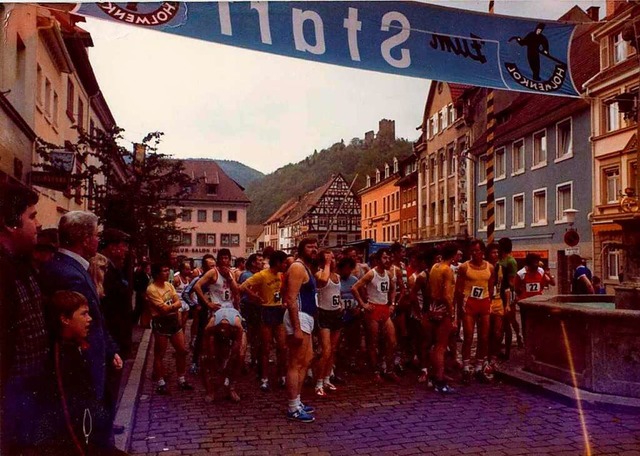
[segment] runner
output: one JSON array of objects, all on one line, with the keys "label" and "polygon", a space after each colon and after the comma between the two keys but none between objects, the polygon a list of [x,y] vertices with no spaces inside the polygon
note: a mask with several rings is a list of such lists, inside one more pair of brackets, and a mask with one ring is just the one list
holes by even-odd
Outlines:
[{"label": "runner", "polygon": [[408,284],[410,288],[410,293],[411,311],[408,328],[409,333],[414,356],[414,365],[421,367],[422,372],[418,379],[420,383],[428,381],[427,373],[429,346],[424,347],[425,337],[424,338],[422,323],[423,315],[428,309],[428,303],[430,302],[428,261],[429,259],[427,254],[421,253],[414,256],[414,264],[415,272],[409,277]]},{"label": "runner", "polygon": [[193,390],[192,386],[187,383],[185,378],[187,350],[185,346],[184,332],[178,319],[178,312],[181,307],[181,302],[173,286],[168,282],[170,270],[167,264],[153,264],[151,271],[153,282],[147,287],[146,298],[150,308],[152,317],[151,324],[155,341],[154,346],[153,379],[156,383],[156,393],[163,395],[169,394],[167,388],[165,380],[164,357],[169,341],[174,348],[176,353],[176,373],[178,377],[178,385],[181,390]]},{"label": "runner", "polygon": [[[260,358],[261,359],[260,329],[261,315],[261,301],[253,299],[250,295],[245,292],[241,292],[240,297],[240,311],[243,318],[247,333],[248,342],[250,347],[251,366],[256,367],[258,378],[262,377]],[[263,270],[263,256],[259,253],[254,253],[249,256],[246,265],[246,270],[239,276],[238,284],[241,285],[247,280],[255,274]]]},{"label": "runner", "polygon": [[540,259],[539,255],[532,253],[527,253],[525,260],[525,268],[519,271],[516,277],[515,284],[516,295],[519,300],[542,294],[544,288],[550,284],[550,279],[544,270],[539,265]]},{"label": "runner", "polygon": [[313,351],[311,335],[314,327],[314,319],[317,309],[316,280],[310,269],[317,255],[317,240],[313,238],[305,238],[298,244],[298,258],[288,269],[284,278],[284,304],[287,309],[284,316],[284,322],[287,335],[287,343],[289,350],[288,356],[286,385],[288,402],[288,409],[287,418],[298,422],[309,423],[316,419],[311,415],[314,411],[313,407],[305,406],[301,401],[300,395],[306,373],[313,357]]},{"label": "runner", "polygon": [[352,292],[352,288],[358,280],[353,273],[355,269],[356,263],[354,259],[344,255],[337,263],[337,271],[340,278],[340,289],[341,299],[345,308],[344,317],[344,335],[341,353],[342,353],[341,359],[352,368],[356,368],[356,361],[357,355],[360,351],[362,338],[362,313]]},{"label": "runner", "polygon": [[283,320],[285,310],[283,306],[281,297],[282,275],[286,270],[287,266],[286,260],[288,255],[284,252],[279,250],[273,253],[269,260],[271,268],[262,270],[248,278],[240,287],[240,291],[246,294],[252,302],[260,303],[261,307],[260,321],[261,363],[261,379],[260,390],[269,391],[269,358],[274,339],[275,339],[277,363],[277,373],[280,387],[284,387],[286,379],[286,335]]},{"label": "runner", "polygon": [[[381,381],[380,366],[378,359],[378,348],[379,332],[382,331],[385,339],[384,362],[387,367],[385,374],[389,380],[398,381],[398,377],[391,368],[396,346],[396,337],[395,328],[391,318],[391,311],[395,289],[395,285],[390,273],[390,258],[388,249],[384,248],[375,253],[376,264],[374,268],[368,272],[353,286],[352,291],[354,296],[365,313],[364,315],[370,366],[373,371],[374,381]],[[369,302],[365,302],[363,295],[365,291]]]},{"label": "runner", "polygon": [[181,304],[181,308],[179,312],[179,317],[182,329],[186,332],[186,325],[189,314],[190,306],[188,302],[182,297],[183,292],[190,283],[192,279],[191,276],[191,266],[190,261],[184,260],[179,264],[178,273],[174,275],[173,282],[174,288],[180,299]]},{"label": "runner", "polygon": [[431,299],[428,306],[428,310],[423,316],[422,320],[425,339],[423,345],[424,366],[428,365],[426,359],[430,345],[434,346],[430,358],[433,371],[433,376],[435,391],[444,394],[455,392],[445,381],[445,354],[450,337],[455,327],[455,317],[454,298],[455,280],[451,264],[457,251],[457,246],[453,243],[446,243],[441,249],[441,260],[432,267],[429,273],[429,292]]},{"label": "runner", "polygon": [[353,247],[348,247],[343,250],[343,257],[347,257],[351,258],[354,262],[354,269],[352,273],[357,279],[361,278],[370,270],[369,266],[365,263],[359,262],[359,258],[357,250]]},{"label": "runner", "polygon": [[[500,258],[499,263],[503,268],[504,279],[503,290],[510,289],[513,297],[515,298],[515,279],[518,269],[517,263],[515,259],[512,255],[512,241],[507,237],[499,239],[498,243],[500,248]],[[520,327],[516,318],[515,299],[513,300],[508,312],[505,308],[504,324],[503,325],[505,337],[505,350],[504,357],[507,361],[510,357],[512,338],[512,328],[516,335],[518,348],[523,348],[522,338],[520,334]]]},{"label": "runner", "polygon": [[493,380],[497,358],[504,333],[503,330],[503,321],[505,312],[510,312],[512,297],[511,289],[505,286],[503,266],[498,262],[499,258],[499,244],[495,243],[491,243],[487,248],[487,259],[494,267],[494,288],[493,297],[491,303],[489,339],[488,366],[483,369],[484,375],[487,380]]},{"label": "runner", "polygon": [[479,381],[485,381],[483,374],[483,366],[487,361],[489,328],[491,301],[493,294],[493,278],[494,268],[490,263],[484,260],[485,248],[484,242],[478,239],[473,239],[470,244],[470,260],[460,265],[456,282],[456,297],[458,304],[462,301],[463,311],[463,328],[464,336],[462,349],[463,369],[463,382],[469,383],[472,373],[470,364],[471,360],[471,350],[474,334],[474,328],[477,323],[478,341],[476,351],[476,359],[475,374]]},{"label": "runner", "polygon": [[235,389],[235,385],[243,360],[244,331],[242,325],[242,317],[237,309],[230,307],[223,307],[215,311],[205,330],[204,349],[202,358],[203,378],[206,392],[205,401],[209,403],[214,401],[214,379],[213,372],[217,360],[218,370],[224,377],[224,385],[227,389],[228,398],[233,402],[237,402],[241,400]]},{"label": "runner", "polygon": [[341,299],[341,288],[340,279],[336,272],[336,264],[332,251],[324,250],[318,254],[318,265],[320,269],[315,275],[318,288],[318,337],[321,349],[321,356],[317,363],[316,370],[316,379],[315,394],[319,397],[325,397],[327,391],[336,391],[337,387],[331,383],[330,378],[332,369],[335,362],[335,356],[342,332],[344,313],[344,305]]}]

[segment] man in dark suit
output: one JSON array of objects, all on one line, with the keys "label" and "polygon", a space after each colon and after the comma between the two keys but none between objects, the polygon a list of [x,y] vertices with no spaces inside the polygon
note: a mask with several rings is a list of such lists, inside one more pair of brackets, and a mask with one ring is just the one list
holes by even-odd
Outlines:
[{"label": "man in dark suit", "polygon": [[86,352],[86,356],[98,400],[104,401],[105,396],[106,366],[108,362],[116,369],[122,369],[122,360],[118,354],[118,348],[106,329],[104,319],[99,305],[100,301],[96,286],[87,271],[90,259],[96,254],[98,245],[98,219],[93,213],[82,211],[72,211],[63,215],[58,224],[60,246],[59,251],[55,254],[53,260],[43,266],[41,277],[42,288],[46,295],[50,295],[59,290],[67,290],[79,292],[87,299],[92,321],[87,339],[89,346]]}]

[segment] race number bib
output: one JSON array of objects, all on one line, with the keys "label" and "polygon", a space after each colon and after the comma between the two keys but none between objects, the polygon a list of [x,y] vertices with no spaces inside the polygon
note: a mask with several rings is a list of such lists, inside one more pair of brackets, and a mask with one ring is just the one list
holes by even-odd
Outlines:
[{"label": "race number bib", "polygon": [[528,283],[527,282],[526,287],[527,292],[534,293],[540,292],[541,290],[541,284],[539,283]]},{"label": "race number bib", "polygon": [[274,295],[274,302],[279,302],[281,301],[281,297],[280,292],[275,292]]},{"label": "race number bib", "polygon": [[385,281],[380,283],[380,291],[384,293],[388,292],[389,290],[389,282],[387,281]]},{"label": "race number bib", "polygon": [[230,290],[226,289],[225,289],[223,293],[223,300],[225,301],[229,301],[231,298],[231,294]]},{"label": "race number bib", "polygon": [[342,300],[344,304],[345,308],[350,310],[354,308],[355,308],[355,301],[354,299],[344,298]]},{"label": "race number bib", "polygon": [[471,291],[470,297],[472,297],[478,299],[483,299],[484,289],[483,287],[476,286],[472,286]]},{"label": "race number bib", "polygon": [[333,295],[332,298],[332,307],[335,308],[339,308],[341,307],[341,303],[340,296],[338,295]]}]

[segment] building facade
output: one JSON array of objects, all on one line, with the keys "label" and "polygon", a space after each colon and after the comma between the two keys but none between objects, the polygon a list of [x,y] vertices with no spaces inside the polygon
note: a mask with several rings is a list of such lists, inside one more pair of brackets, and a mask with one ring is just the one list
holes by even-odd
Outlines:
[{"label": "building facade", "polygon": [[[374,176],[366,176],[366,185],[358,192],[361,202],[361,235],[363,239],[371,239],[377,242],[392,242],[401,240],[401,218],[400,187],[396,184],[400,179],[399,160],[395,157],[391,163],[385,163],[382,169],[377,169]],[[412,221],[407,221],[408,225],[407,231],[413,231]]]},{"label": "building facade", "polygon": [[419,240],[425,243],[432,243],[466,238],[473,231],[473,220],[469,211],[469,201],[470,171],[467,166],[466,152],[469,142],[469,130],[463,115],[463,106],[460,98],[467,86],[436,81],[432,81],[427,98],[422,125],[422,133],[419,139],[414,145],[414,152],[418,157],[418,218]]},{"label": "building facade", "polygon": [[600,46],[599,72],[585,84],[591,102],[592,132],[592,144],[594,161],[593,208],[593,235],[595,256],[594,261],[594,273],[601,277],[609,292],[613,292],[613,286],[618,284],[625,253],[622,243],[622,228],[615,222],[629,216],[621,210],[620,201],[625,189],[632,188],[637,196],[640,192],[636,185],[638,154],[637,114],[621,112],[619,98],[628,96],[630,100],[637,99],[640,74],[640,60],[637,48],[624,39],[625,29],[634,25],[640,33],[640,4],[608,1],[607,6],[607,21],[597,26],[592,32],[592,39]]},{"label": "building facade", "polygon": [[418,216],[418,160],[417,155],[413,154],[399,162],[399,179],[394,183],[400,189],[400,232],[399,237],[403,244],[416,241],[419,237]]},{"label": "building facade", "polygon": [[[62,191],[52,190],[34,179],[33,164],[42,163],[44,159],[36,154],[33,144],[33,134],[63,149],[78,140],[78,128],[91,133],[95,129],[110,130],[116,123],[103,96],[90,64],[87,49],[93,45],[90,35],[76,24],[82,19],[72,14],[31,4],[5,4],[0,7],[6,20],[0,40],[0,91],[4,94],[0,100],[3,132],[0,136],[0,160],[2,173],[34,187],[40,195],[38,206],[39,219],[44,227],[56,225],[59,218],[66,210],[91,209],[91,188],[101,183],[99,175],[96,182],[86,182],[82,188],[67,188]],[[73,170],[79,171],[88,166],[97,164],[90,157],[84,163],[77,154],[71,165]]]},{"label": "building facade", "polygon": [[185,171],[194,181],[188,197],[184,198],[180,207],[168,207],[167,212],[171,215],[175,215],[177,227],[186,231],[182,237],[181,244],[173,250],[190,258],[199,258],[208,253],[215,254],[222,248],[229,248],[233,257],[245,256],[247,239],[247,208],[250,202],[241,186],[229,177],[214,160],[200,159],[183,159]]},{"label": "building facade", "polygon": [[284,231],[283,242],[287,242],[289,247],[279,247],[283,249],[294,249],[303,237],[313,237],[317,238],[321,247],[335,247],[360,239],[360,206],[358,197],[343,176],[339,174],[330,178],[325,184],[302,196],[292,206],[278,228]]}]

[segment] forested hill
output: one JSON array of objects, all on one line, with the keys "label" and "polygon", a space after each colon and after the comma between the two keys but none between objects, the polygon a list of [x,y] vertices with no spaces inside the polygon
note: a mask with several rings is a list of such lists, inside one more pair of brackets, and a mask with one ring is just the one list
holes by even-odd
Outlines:
[{"label": "forested hill", "polygon": [[358,178],[353,188],[357,191],[363,187],[366,181],[366,175],[375,176],[375,169],[379,168],[383,173],[385,161],[392,167],[393,156],[403,159],[412,152],[412,143],[403,139],[398,139],[390,145],[374,144],[364,148],[361,141],[356,138],[347,146],[344,142],[336,143],[328,149],[317,151],[298,163],[287,165],[266,176],[262,179],[252,182],[246,189],[246,193],[252,202],[248,211],[248,224],[261,224],[285,202],[292,197],[306,193],[322,185],[334,174],[341,173],[350,184],[356,174]]},{"label": "forested hill", "polygon": [[265,175],[261,172],[239,162],[234,160],[222,160],[216,159],[215,161],[229,177],[245,188],[253,182],[262,179]]}]

